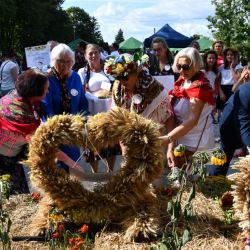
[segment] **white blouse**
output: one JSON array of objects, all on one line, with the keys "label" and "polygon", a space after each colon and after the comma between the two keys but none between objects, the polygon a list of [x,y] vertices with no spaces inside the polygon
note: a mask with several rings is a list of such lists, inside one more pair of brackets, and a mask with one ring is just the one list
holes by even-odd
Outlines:
[{"label": "white blouse", "polygon": [[[94,72],[90,71],[90,77],[88,83],[88,87],[90,92],[95,92],[101,89],[102,83],[105,82],[110,82],[108,78],[103,71],[96,73],[98,72]],[[82,84],[84,85],[86,76],[86,68],[83,68],[79,69],[78,73],[80,76]]]},{"label": "white blouse", "polygon": [[[197,125],[190,130],[187,134],[182,137],[178,139],[178,143],[186,146],[188,150],[193,151],[195,150],[198,144],[199,143],[198,149],[196,150],[201,151],[211,149],[215,147],[214,138],[214,131],[212,121],[211,113],[213,109],[213,106],[206,103],[204,106]],[[188,119],[190,114],[190,102],[192,102],[192,99],[182,98],[178,100],[177,100],[174,107],[174,111],[177,121],[178,125],[182,123]],[[205,127],[203,134],[202,133],[204,127]]]},{"label": "white blouse", "polygon": [[[233,78],[233,76],[231,70],[232,69],[225,69],[223,64],[219,68],[219,70],[221,74],[221,83],[219,84],[224,85],[233,85],[235,82]],[[241,64],[239,64],[235,66],[234,70],[236,71],[242,69],[242,68]]]}]

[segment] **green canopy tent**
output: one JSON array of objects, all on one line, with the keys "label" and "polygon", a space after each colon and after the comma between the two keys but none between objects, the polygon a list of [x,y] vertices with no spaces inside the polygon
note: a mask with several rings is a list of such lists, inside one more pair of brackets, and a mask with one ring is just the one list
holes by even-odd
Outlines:
[{"label": "green canopy tent", "polygon": [[78,39],[71,41],[68,45],[74,52],[77,46],[80,42],[85,42],[83,43],[87,44],[89,43],[84,40],[79,38]]},{"label": "green canopy tent", "polygon": [[130,38],[124,41],[119,44],[119,49],[123,51],[132,51],[132,52],[136,50],[142,50],[143,46],[143,43],[136,39],[132,37],[130,37]]},{"label": "green canopy tent", "polygon": [[200,46],[200,51],[203,52],[210,50],[212,47],[212,41],[205,37],[201,37],[201,38],[197,40]]}]

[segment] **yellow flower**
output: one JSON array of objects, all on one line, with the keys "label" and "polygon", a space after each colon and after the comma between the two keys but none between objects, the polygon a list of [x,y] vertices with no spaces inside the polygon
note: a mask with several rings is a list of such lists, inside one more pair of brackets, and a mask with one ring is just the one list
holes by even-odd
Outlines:
[{"label": "yellow flower", "polygon": [[3,181],[9,181],[11,177],[10,175],[6,174],[7,175],[2,175],[1,178]]},{"label": "yellow flower", "polygon": [[125,70],[122,64],[118,63],[116,66],[116,71],[118,75],[122,74]]},{"label": "yellow flower", "polygon": [[64,218],[63,215],[59,214],[50,214],[49,217],[52,221],[57,222],[61,222],[63,219]]},{"label": "yellow flower", "polygon": [[210,160],[213,165],[220,166],[224,165],[226,163],[227,159],[226,155],[223,150],[222,150],[218,148],[216,148],[216,149],[212,151],[212,154]]},{"label": "yellow flower", "polygon": [[176,148],[175,146],[174,152],[174,156],[177,157],[182,157],[185,153],[186,147],[183,145],[182,144],[178,145]]}]

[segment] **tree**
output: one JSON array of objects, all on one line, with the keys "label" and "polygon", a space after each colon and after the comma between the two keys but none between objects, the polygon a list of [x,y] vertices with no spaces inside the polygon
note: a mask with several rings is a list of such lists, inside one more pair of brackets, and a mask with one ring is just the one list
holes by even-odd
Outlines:
[{"label": "tree", "polygon": [[199,40],[201,36],[202,35],[196,34],[194,34],[194,35],[190,37],[194,40]]},{"label": "tree", "polygon": [[226,47],[234,47],[239,49],[243,55],[247,57],[250,61],[250,38],[249,40],[250,34],[250,4],[249,0],[211,0],[212,4],[215,5],[215,16],[210,16],[207,18],[210,23],[208,27],[212,32],[215,38],[224,42]]},{"label": "tree", "polygon": [[72,29],[70,22],[66,13],[61,7],[63,0],[42,0],[44,1],[36,0],[1,0],[0,3],[0,44],[0,52],[5,52],[12,48],[13,48],[18,52],[22,54],[25,47],[44,44],[49,40],[57,40],[61,42],[66,42],[70,41],[69,35]]},{"label": "tree", "polygon": [[116,36],[115,37],[115,43],[119,44],[124,41],[124,39],[123,32],[120,28]]},{"label": "tree", "polygon": [[[78,7],[71,7],[66,10],[70,20],[72,27],[75,26],[75,38],[80,38],[88,42],[93,43],[99,44],[103,39],[101,33],[99,29],[99,25],[95,17],[92,17],[82,9]],[[73,39],[73,34],[72,37]]]}]

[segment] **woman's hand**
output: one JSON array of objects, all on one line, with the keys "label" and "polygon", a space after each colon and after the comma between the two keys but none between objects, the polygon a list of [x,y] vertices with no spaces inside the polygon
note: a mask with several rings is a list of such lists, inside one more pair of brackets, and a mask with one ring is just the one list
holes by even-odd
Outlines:
[{"label": "woman's hand", "polygon": [[161,141],[162,139],[162,144],[160,145],[165,146],[167,146],[171,144],[171,147],[169,148],[172,148],[172,144],[174,141],[172,137],[168,134],[166,135],[165,135],[158,137]]},{"label": "woman's hand", "polygon": [[169,168],[174,168],[175,166],[175,158],[172,150],[168,150],[167,153],[167,161]]},{"label": "woman's hand", "polygon": [[230,69],[233,70],[234,70],[234,69],[236,65],[235,59],[234,61],[233,59],[230,65]]},{"label": "woman's hand", "polygon": [[73,161],[70,157],[60,150],[56,153],[56,156],[57,160],[64,162],[65,164],[71,168],[73,168],[78,170],[84,172],[83,168],[78,164],[75,163],[75,161]]},{"label": "woman's hand", "polygon": [[219,94],[220,100],[222,101],[226,101],[226,97],[223,91],[221,90]]}]

